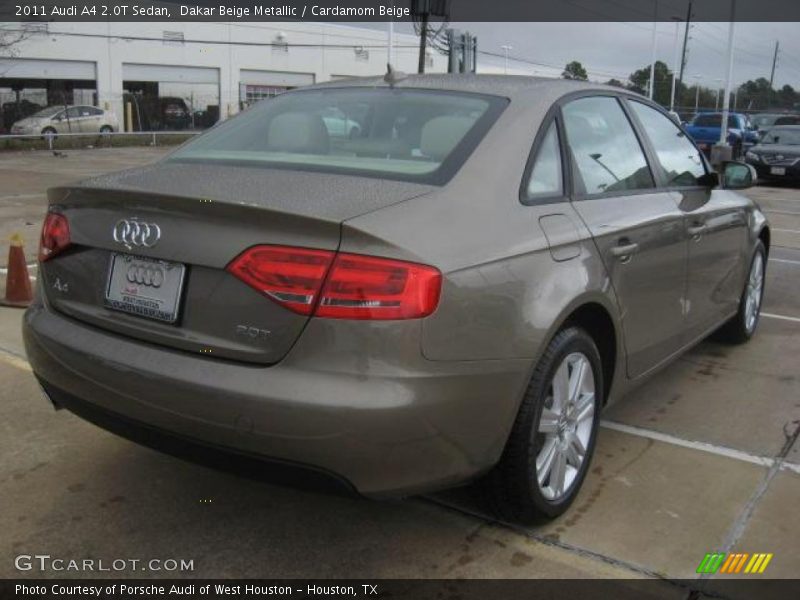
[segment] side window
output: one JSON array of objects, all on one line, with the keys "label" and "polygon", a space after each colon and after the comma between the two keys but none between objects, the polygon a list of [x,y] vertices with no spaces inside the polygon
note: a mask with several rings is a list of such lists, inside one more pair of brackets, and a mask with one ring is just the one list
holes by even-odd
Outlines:
[{"label": "side window", "polygon": [[555,120],[550,125],[537,151],[527,186],[527,197],[531,199],[549,196],[558,196],[563,195],[563,181],[561,159],[558,133]]},{"label": "side window", "polygon": [[641,123],[656,152],[659,161],[667,176],[667,186],[693,186],[698,185],[698,179],[706,174],[705,166],[698,150],[678,127],[673,122],[658,111],[640,102],[631,101],[630,105]]},{"label": "side window", "polygon": [[584,193],[591,194],[653,188],[654,184],[644,153],[629,121],[617,99],[613,97],[586,97],[571,102],[563,108],[564,120],[569,147],[577,173],[578,184],[582,181]]},{"label": "side window", "polygon": [[67,109],[66,114],[66,118],[71,119],[75,119],[79,117],[80,115],[80,108],[78,107],[71,107]]}]

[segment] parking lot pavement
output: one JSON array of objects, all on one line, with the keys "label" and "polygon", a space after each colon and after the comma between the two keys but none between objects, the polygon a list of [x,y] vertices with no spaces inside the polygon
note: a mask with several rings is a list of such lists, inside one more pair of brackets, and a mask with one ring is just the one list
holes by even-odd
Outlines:
[{"label": "parking lot pavement", "polygon": [[[43,552],[64,557],[193,558],[196,576],[331,577],[698,577],[694,571],[706,552],[774,552],[768,571],[773,577],[795,577],[800,570],[796,508],[800,487],[800,375],[797,371],[800,329],[800,189],[759,187],[749,191],[769,214],[774,231],[762,322],[755,338],[745,346],[730,346],[708,339],[605,413],[594,462],[582,492],[568,514],[547,525],[525,529],[500,523],[487,516],[470,488],[402,501],[379,503],[286,489],[189,464],[121,440],[65,412],[55,412],[42,397],[24,359],[19,330],[21,311],[0,308],[0,520],[0,577],[18,576],[11,558],[17,554]],[[161,149],[125,149],[92,157],[75,151],[65,159],[15,154],[12,168],[1,155],[0,232],[17,213],[39,218],[44,205],[42,187],[72,178],[79,168],[96,172],[140,164],[161,155]],[[718,575],[703,582],[712,591]],[[135,573],[158,578],[158,572]],[[675,587],[675,598],[686,595]]]},{"label": "parking lot pavement", "polygon": [[[0,240],[7,241],[13,232],[22,233],[28,259],[34,260],[46,204],[45,192],[49,188],[108,172],[134,167],[151,162],[164,155],[170,149],[162,147],[139,147],[135,148],[99,148],[83,150],[67,150],[56,156],[50,151],[0,152]],[[0,266],[5,267],[8,253],[4,249],[0,254]]]}]

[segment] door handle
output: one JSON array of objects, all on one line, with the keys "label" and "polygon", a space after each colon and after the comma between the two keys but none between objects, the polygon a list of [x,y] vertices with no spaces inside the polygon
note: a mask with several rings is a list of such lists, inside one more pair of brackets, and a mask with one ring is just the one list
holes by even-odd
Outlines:
[{"label": "door handle", "polygon": [[639,249],[639,243],[625,243],[611,248],[610,252],[614,256],[623,260],[629,259],[631,255],[635,254]]},{"label": "door handle", "polygon": [[696,224],[687,228],[687,232],[691,237],[695,238],[699,238],[703,234],[707,232],[708,226],[704,224]]}]

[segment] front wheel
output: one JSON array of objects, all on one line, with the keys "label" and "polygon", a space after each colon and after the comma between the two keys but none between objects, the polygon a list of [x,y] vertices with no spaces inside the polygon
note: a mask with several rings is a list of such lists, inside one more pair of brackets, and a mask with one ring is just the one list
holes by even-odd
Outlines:
[{"label": "front wheel", "polygon": [[737,314],[728,321],[720,331],[723,338],[733,343],[743,343],[749,340],[754,334],[760,318],[760,311],[763,298],[767,255],[763,243],[759,240],[756,245],[751,261],[747,279],[740,300]]},{"label": "front wheel", "polygon": [[52,127],[46,127],[41,131],[42,139],[45,140],[54,140],[57,138],[57,134],[56,130]]},{"label": "front wheel", "polygon": [[558,333],[548,345],[534,372],[500,461],[484,481],[489,500],[496,512],[503,518],[522,523],[532,523],[544,517],[552,518],[565,512],[574,500],[581,486],[593,454],[603,396],[603,381],[600,355],[592,338],[579,327],[567,327]]},{"label": "front wheel", "polygon": [[99,131],[101,135],[107,135],[113,132],[113,130],[109,125],[105,125],[101,127]]}]

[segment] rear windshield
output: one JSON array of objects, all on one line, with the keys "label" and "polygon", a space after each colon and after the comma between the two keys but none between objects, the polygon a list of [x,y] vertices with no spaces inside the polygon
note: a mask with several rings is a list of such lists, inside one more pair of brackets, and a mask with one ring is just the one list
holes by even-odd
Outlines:
[{"label": "rear windshield", "polygon": [[370,88],[337,88],[293,92],[262,101],[240,115],[218,126],[184,146],[169,157],[169,161],[241,164],[325,172],[337,172],[440,184],[446,182],[460,167],[508,103],[507,99],[484,95],[410,89]]},{"label": "rear windshield", "polygon": [[799,145],[800,145],[800,128],[790,128],[774,127],[766,132],[761,142],[763,144]]}]

